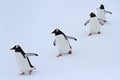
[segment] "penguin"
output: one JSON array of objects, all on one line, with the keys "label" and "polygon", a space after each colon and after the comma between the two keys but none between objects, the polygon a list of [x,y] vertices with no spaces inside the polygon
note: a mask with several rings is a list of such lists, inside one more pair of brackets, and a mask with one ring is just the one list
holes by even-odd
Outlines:
[{"label": "penguin", "polygon": [[106,17],[106,13],[112,14],[112,12],[105,10],[105,8],[103,4],[101,4],[99,8],[97,10],[97,17],[104,20],[104,22],[101,21],[100,23],[104,23],[107,22]]},{"label": "penguin", "polygon": [[21,72],[20,75],[25,75],[25,73],[27,73],[31,74],[33,70],[37,69],[31,64],[31,63],[28,57],[31,56],[38,56],[38,54],[32,53],[25,53],[22,48],[18,45],[15,45],[14,47],[9,50],[14,50],[15,51],[15,55],[18,66],[19,67]]},{"label": "penguin", "polygon": [[89,17],[91,18],[84,23],[85,27],[89,22],[90,29],[89,27],[89,32],[88,36],[90,36],[94,34],[101,34],[100,30],[101,26],[100,22],[99,24],[99,19],[97,17],[95,13],[91,12],[89,16],[91,16]]},{"label": "penguin", "polygon": [[52,33],[53,35],[54,33],[56,38],[53,43],[55,47],[56,45],[58,49],[58,53],[60,53],[56,56],[58,57],[63,56],[61,55],[65,53],[72,54],[72,49],[71,51],[72,48],[70,44],[68,39],[72,39],[76,41],[77,41],[77,39],[73,37],[65,35],[60,29],[55,29]]}]

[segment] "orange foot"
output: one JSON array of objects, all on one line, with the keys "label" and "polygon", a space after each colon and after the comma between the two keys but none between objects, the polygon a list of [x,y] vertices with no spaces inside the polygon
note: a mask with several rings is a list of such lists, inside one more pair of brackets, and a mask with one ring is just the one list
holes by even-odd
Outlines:
[{"label": "orange foot", "polygon": [[23,72],[19,75],[25,75],[25,72]]},{"label": "orange foot", "polygon": [[104,22],[98,22],[102,25],[104,25]]},{"label": "orange foot", "polygon": [[33,73],[32,72],[32,70],[29,70],[29,74]]},{"label": "orange foot", "polygon": [[59,55],[56,56],[58,57],[62,56],[61,52]]},{"label": "orange foot", "polygon": [[68,53],[68,54],[72,54],[72,53],[71,49]]}]

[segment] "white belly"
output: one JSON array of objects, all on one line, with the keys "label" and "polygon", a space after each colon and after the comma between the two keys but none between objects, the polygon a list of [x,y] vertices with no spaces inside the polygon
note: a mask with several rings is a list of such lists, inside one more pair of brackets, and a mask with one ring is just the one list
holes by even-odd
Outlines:
[{"label": "white belly", "polygon": [[90,33],[94,33],[92,34],[100,32],[100,27],[101,27],[100,23],[99,23],[97,18],[96,17],[94,18],[90,18]]},{"label": "white belly", "polygon": [[56,43],[58,50],[59,53],[68,53],[69,49],[70,51],[70,46],[68,40],[67,41],[63,35],[59,35],[57,36],[56,37]]},{"label": "white belly", "polygon": [[106,20],[106,15],[105,10],[98,9],[97,13],[97,17],[102,19],[105,20]]},{"label": "white belly", "polygon": [[25,59],[21,53],[15,53],[16,59],[17,62],[21,72],[26,72],[31,69],[31,68],[27,59],[26,57]]}]

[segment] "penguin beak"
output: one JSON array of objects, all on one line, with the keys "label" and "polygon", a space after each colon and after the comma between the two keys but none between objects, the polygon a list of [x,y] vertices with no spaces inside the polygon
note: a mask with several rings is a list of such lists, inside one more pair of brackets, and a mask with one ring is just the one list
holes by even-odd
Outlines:
[{"label": "penguin beak", "polygon": [[54,32],[51,32],[51,34],[54,34]]},{"label": "penguin beak", "polygon": [[13,50],[13,48],[9,49],[12,50]]},{"label": "penguin beak", "polygon": [[91,13],[89,15],[91,18]]}]

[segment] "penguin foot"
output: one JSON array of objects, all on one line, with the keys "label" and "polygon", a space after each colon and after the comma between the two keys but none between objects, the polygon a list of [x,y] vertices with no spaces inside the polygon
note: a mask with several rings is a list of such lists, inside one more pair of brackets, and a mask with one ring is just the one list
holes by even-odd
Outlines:
[{"label": "penguin foot", "polygon": [[62,56],[61,52],[59,55],[56,56],[58,57]]},{"label": "penguin foot", "polygon": [[87,35],[89,36],[93,35],[91,34],[91,33]]},{"label": "penguin foot", "polygon": [[29,74],[33,73],[32,72],[32,70],[29,70]]},{"label": "penguin foot", "polygon": [[21,72],[23,73],[20,73],[20,75],[25,75],[25,72]]},{"label": "penguin foot", "polygon": [[98,22],[102,25],[104,25],[105,22]]},{"label": "penguin foot", "polygon": [[72,53],[71,49],[68,53],[68,54],[72,54]]}]

